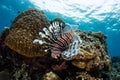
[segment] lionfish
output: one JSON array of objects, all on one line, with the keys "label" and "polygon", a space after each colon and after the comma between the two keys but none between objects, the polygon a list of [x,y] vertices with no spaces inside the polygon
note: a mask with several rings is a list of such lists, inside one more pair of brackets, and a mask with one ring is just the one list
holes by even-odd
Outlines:
[{"label": "lionfish", "polygon": [[80,50],[80,44],[82,41],[78,35],[72,30],[66,31],[66,33],[63,27],[62,26],[62,22],[61,24],[58,22],[54,22],[48,27],[50,28],[43,28],[43,32],[39,32],[39,35],[48,40],[47,42],[37,39],[34,40],[33,43],[39,42],[37,43],[42,44],[46,44],[47,46],[46,45],[47,49],[44,51],[46,51],[50,50],[51,52],[51,57],[57,59],[61,57],[66,60],[71,60],[75,54],[76,55]]}]

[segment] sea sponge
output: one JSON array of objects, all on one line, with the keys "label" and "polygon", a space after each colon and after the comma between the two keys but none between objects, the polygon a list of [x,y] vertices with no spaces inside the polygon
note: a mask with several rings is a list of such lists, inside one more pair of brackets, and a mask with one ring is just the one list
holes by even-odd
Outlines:
[{"label": "sea sponge", "polygon": [[33,40],[37,38],[42,39],[42,38],[43,37],[39,36],[39,32],[42,32],[44,27],[48,28],[47,27],[49,26],[49,22],[45,16],[43,12],[35,9],[31,9],[27,10],[21,13],[21,14],[16,17],[12,24],[10,28],[10,32],[5,41],[5,44],[13,50],[19,53],[20,54],[25,56],[28,57],[44,56],[45,54],[44,47],[45,49],[44,44],[42,45],[36,44],[38,43],[33,43]]}]

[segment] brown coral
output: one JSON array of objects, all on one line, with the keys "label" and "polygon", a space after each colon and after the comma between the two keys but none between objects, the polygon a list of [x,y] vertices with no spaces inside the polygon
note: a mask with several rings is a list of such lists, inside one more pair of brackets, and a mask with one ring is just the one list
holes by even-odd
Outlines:
[{"label": "brown coral", "polygon": [[[108,71],[110,70],[110,58],[107,52],[106,48],[106,44],[104,43],[103,44],[103,40],[105,42],[105,38],[104,33],[103,35],[100,31],[100,33],[96,33],[92,34],[91,32],[91,36],[89,32],[89,35],[88,35],[84,33],[83,37],[80,38],[82,38],[82,42],[80,51],[75,57],[74,55],[75,60],[72,61],[72,64],[77,67],[84,70],[89,71],[101,70],[104,69]],[[79,32],[79,36],[80,35],[84,32]],[[100,37],[95,37],[100,35],[97,34],[101,34]],[[93,41],[91,41],[91,38],[93,38]],[[100,40],[101,38],[102,40],[102,41]],[[86,36],[86,40],[85,38]]]},{"label": "brown coral", "polygon": [[28,10],[23,12],[18,16],[16,18],[13,22],[13,23],[10,29],[10,32],[5,41],[5,44],[13,50],[17,52],[22,55],[29,57],[41,56],[45,55],[44,48],[44,46],[42,45],[36,44],[38,43],[34,44],[33,41],[33,40],[38,38],[42,39],[40,35],[39,37],[39,33],[40,31],[42,32],[44,27],[48,28],[47,27],[49,26],[49,22],[48,21],[43,13],[43,12],[40,11],[35,9],[30,9]]}]

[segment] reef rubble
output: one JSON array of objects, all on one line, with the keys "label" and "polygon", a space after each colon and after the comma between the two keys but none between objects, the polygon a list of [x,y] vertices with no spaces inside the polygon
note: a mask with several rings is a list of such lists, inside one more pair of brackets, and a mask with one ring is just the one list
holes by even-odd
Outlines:
[{"label": "reef rubble", "polygon": [[109,73],[111,70],[111,59],[108,53],[107,45],[106,43],[106,39],[107,37],[101,32],[91,32],[93,31],[87,32],[89,33],[79,30],[74,31],[74,33],[78,35],[82,41],[82,42],[83,43],[79,44],[80,48],[77,54],[73,56],[71,60],[62,59],[61,57],[55,59],[51,57],[51,51],[46,52],[45,49],[47,48],[45,44],[41,45],[36,43],[34,45],[33,41],[37,38],[47,42],[49,40],[47,40],[43,38],[39,35],[39,31],[44,33],[43,28],[48,28],[49,25],[55,21],[60,21],[60,23],[63,23],[62,28],[63,28],[67,25],[59,18],[57,18],[51,21],[48,20],[43,12],[35,9],[30,9],[28,10],[23,12],[15,18],[10,28],[5,28],[2,32],[0,36],[0,77],[5,70],[8,74],[6,75],[10,78],[5,80],[106,80],[110,79]]}]

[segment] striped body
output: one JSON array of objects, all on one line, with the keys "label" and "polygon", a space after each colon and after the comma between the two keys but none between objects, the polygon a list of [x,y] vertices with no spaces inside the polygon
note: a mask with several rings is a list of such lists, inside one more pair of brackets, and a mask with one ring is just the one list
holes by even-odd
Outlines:
[{"label": "striped body", "polygon": [[64,33],[64,31],[61,25],[63,24],[60,24],[57,22],[54,23],[49,26],[49,28],[43,28],[43,32],[40,32],[39,35],[46,40],[48,41],[44,41],[37,39],[34,40],[33,43],[37,43],[36,42],[40,44],[41,45],[45,44],[46,45],[45,48],[46,46],[45,52],[49,50],[51,51],[51,54],[52,58],[59,59],[57,58],[61,57],[66,60],[68,60],[72,59],[73,56],[77,54],[80,50],[78,49],[80,49],[79,45],[81,42],[81,40],[79,36],[75,34],[76,33],[72,30],[68,31],[70,32]]},{"label": "striped body", "polygon": [[52,52],[51,56],[54,58],[56,58],[60,57],[61,54],[62,56],[62,52],[69,48],[69,45],[72,41],[74,35],[74,31],[73,33],[72,29],[70,33],[66,33],[59,37],[54,43],[51,48],[51,52]]}]

